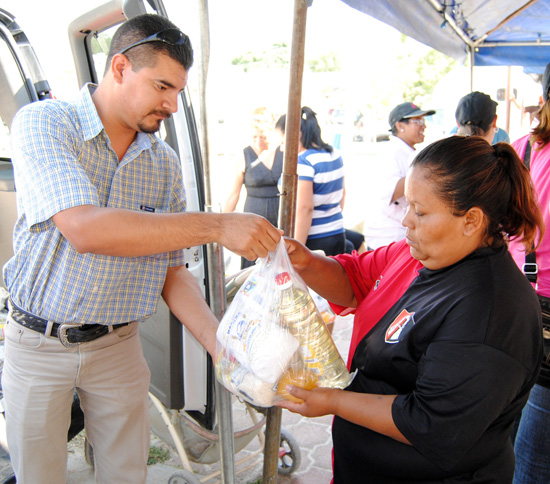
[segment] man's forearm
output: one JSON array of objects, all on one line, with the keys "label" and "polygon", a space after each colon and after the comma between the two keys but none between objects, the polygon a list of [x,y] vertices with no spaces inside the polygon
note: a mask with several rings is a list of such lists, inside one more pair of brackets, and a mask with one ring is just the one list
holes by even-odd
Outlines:
[{"label": "man's forearm", "polygon": [[253,258],[266,256],[268,250],[272,250],[280,237],[279,232],[263,218],[249,214],[224,214],[195,212],[159,214],[112,208],[105,208],[88,205],[83,205],[59,212],[53,219],[59,230],[78,252],[127,257],[147,256],[214,242],[220,243],[243,256]]}]

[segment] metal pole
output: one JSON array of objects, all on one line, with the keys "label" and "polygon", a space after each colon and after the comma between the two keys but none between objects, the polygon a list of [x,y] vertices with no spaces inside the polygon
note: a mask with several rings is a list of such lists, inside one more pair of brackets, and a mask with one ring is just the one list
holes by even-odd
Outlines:
[{"label": "metal pole", "polygon": [[[199,0],[199,10],[201,55],[199,61],[200,116],[201,132],[201,144],[203,157],[205,184],[205,211],[212,212],[212,204],[210,149],[206,95],[210,48],[208,0]],[[222,481],[226,484],[234,484],[236,480],[234,453],[234,442],[231,401],[231,394],[216,380],[215,388],[216,400],[216,412],[218,424],[220,443],[220,457]],[[225,277],[225,271],[222,246],[216,243],[207,245],[209,296],[210,307],[218,319],[222,318],[226,308]]]},{"label": "metal pole", "polygon": [[470,77],[470,92],[473,92],[474,88],[474,77],[475,57],[475,51],[473,47],[470,47],[468,53],[469,51]]},{"label": "metal pole", "polygon": [[[303,74],[307,11],[308,3],[304,0],[294,0],[294,15],[290,67],[289,96],[287,110],[285,132],[285,145],[282,180],[282,190],[279,213],[279,227],[289,236],[293,236],[294,232],[296,205],[297,177],[296,171],[297,165],[301,111],[302,80]],[[275,484],[277,480],[278,460],[282,414],[282,409],[278,407],[270,407],[267,412],[265,446],[262,484]]]},{"label": "metal pole", "polygon": [[506,119],[505,128],[508,133],[510,132],[511,107],[512,97],[513,94],[511,88],[511,66],[508,66],[507,71],[506,97]]}]

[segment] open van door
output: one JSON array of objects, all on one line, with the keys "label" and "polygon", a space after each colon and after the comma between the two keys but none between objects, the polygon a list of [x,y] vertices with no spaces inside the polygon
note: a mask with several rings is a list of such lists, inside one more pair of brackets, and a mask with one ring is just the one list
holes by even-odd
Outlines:
[{"label": "open van door", "polygon": [[[16,22],[12,14],[0,8],[0,268],[13,256],[12,241],[13,228],[17,218],[13,172],[11,164],[11,153],[9,132],[12,120],[18,110],[26,104],[51,97],[49,87],[36,56],[25,34]],[[0,283],[3,287],[3,278]]]},{"label": "open van door", "polygon": [[[12,14],[0,8],[0,268],[13,256],[13,244],[12,240],[13,230],[17,217],[16,198],[13,171],[11,161],[10,129],[13,118],[19,109],[29,103],[51,98],[50,87],[46,80],[34,51],[25,35]],[[5,434],[4,420],[0,417],[0,484],[15,484],[15,478],[10,463]],[[73,425],[81,429],[83,425],[82,414],[79,407],[73,419]],[[6,315],[5,297],[0,309]],[[0,286],[5,290],[3,280],[0,276]]]},{"label": "open van door", "polygon": [[[211,430],[215,422],[214,388],[215,380],[212,362],[206,351],[171,313],[165,303],[161,300],[156,314],[139,326],[143,347],[152,375],[150,391],[169,409],[184,410],[204,427]],[[12,120],[16,112],[26,104],[51,97],[50,89],[36,56],[26,36],[10,13],[0,9],[0,268],[13,255],[12,240],[13,227],[17,217],[9,135]],[[102,78],[112,35],[120,23],[142,13],[155,13],[167,16],[161,0],[107,0],[104,4],[86,13],[86,3],[82,4],[83,14],[69,25],[54,25],[49,27],[68,31],[79,87],[86,82],[99,82]],[[187,197],[187,210],[201,212],[204,208],[204,179],[197,127],[188,91],[180,95],[178,112],[164,122],[159,134],[176,152],[180,159]],[[209,301],[207,260],[205,247],[199,246],[186,249],[186,265],[197,280],[205,298]],[[13,483],[5,441],[5,432],[0,427],[0,484]],[[79,407],[73,410],[79,415],[69,439],[82,429],[83,421]],[[8,463],[5,471],[11,474],[4,478],[2,467],[4,460]],[[2,459],[2,451],[6,458]]]}]

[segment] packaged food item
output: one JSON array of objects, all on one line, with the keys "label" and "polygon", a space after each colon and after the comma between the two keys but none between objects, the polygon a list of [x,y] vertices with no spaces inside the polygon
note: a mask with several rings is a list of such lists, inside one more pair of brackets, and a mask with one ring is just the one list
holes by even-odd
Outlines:
[{"label": "packaged food item", "polygon": [[300,352],[306,368],[316,374],[319,380],[319,386],[335,388],[345,388],[351,381],[351,376],[333,341],[332,337],[323,319],[307,289],[293,282],[293,278],[285,271],[276,276],[277,286],[281,294],[279,309],[283,317],[284,324],[300,343]]},{"label": "packaged food item", "polygon": [[330,306],[327,300],[323,298],[315,292],[309,288],[309,291],[320,313],[322,318],[325,323],[330,334],[332,335],[334,324],[336,319],[336,315]]},{"label": "packaged food item", "polygon": [[318,386],[318,377],[312,372],[304,368],[300,369],[296,369],[288,368],[278,381],[276,395],[285,399],[299,403],[303,401],[287,392],[287,385],[292,385],[309,390],[310,390]]},{"label": "packaged food item", "polygon": [[305,284],[292,267],[282,239],[275,251],[257,262],[253,270],[235,295],[217,330],[216,374],[219,381],[230,391],[253,404],[260,406],[271,406],[276,398],[293,397],[285,391],[286,381],[295,381],[298,386],[309,388],[314,384],[322,387],[345,388],[352,379],[335,345],[323,319]]}]

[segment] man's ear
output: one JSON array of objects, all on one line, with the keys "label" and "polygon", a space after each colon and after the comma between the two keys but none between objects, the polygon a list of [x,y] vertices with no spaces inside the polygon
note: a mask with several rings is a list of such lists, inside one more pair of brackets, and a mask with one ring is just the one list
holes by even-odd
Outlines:
[{"label": "man's ear", "polygon": [[121,82],[124,74],[124,70],[129,67],[130,67],[130,63],[128,59],[125,55],[121,54],[117,54],[112,58],[111,65],[111,72],[115,81],[119,83]]},{"label": "man's ear", "polygon": [[471,207],[467,212],[464,217],[464,235],[469,237],[474,235],[480,231],[485,231],[485,216],[483,211],[478,207]]}]

